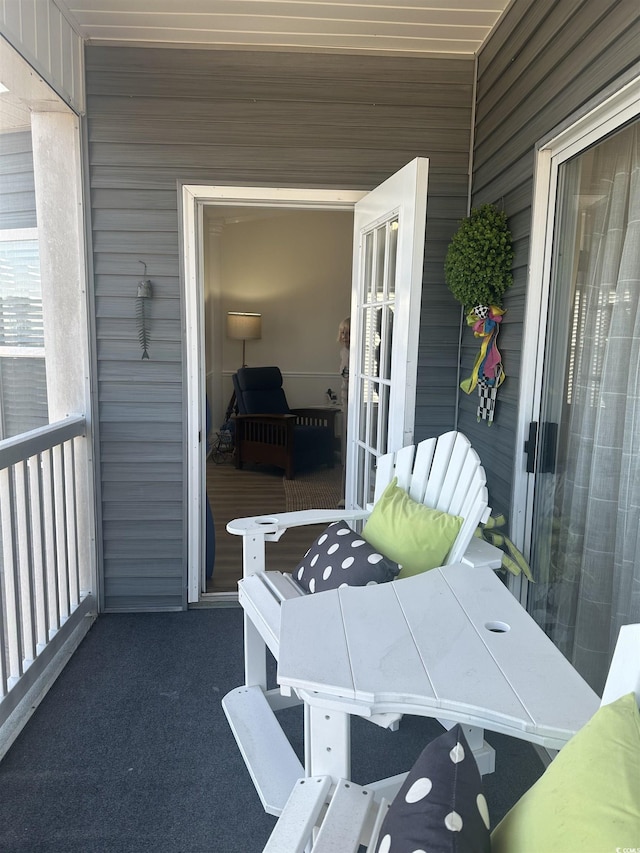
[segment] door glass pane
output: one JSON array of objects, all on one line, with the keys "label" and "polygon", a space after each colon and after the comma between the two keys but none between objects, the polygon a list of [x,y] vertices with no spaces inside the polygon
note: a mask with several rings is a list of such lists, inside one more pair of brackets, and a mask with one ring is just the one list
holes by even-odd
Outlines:
[{"label": "door glass pane", "polygon": [[388,269],[388,285],[387,290],[388,296],[392,298],[395,294],[396,288],[396,273],[397,255],[398,233],[398,221],[396,217],[389,225]]},{"label": "door glass pane", "polygon": [[358,440],[363,444],[367,444],[366,440],[368,432],[368,416],[370,396],[371,396],[370,385],[369,381],[361,381],[361,393]]},{"label": "door glass pane", "polygon": [[372,279],[374,251],[374,232],[368,232],[364,238],[363,265],[363,272],[364,292],[368,292],[369,284]]},{"label": "door glass pane", "polygon": [[374,317],[371,344],[372,360],[372,375],[378,377],[380,374],[380,360],[382,333],[383,307],[378,305],[374,309]]},{"label": "door glass pane", "polygon": [[378,434],[379,448],[379,453],[383,454],[387,452],[387,433],[386,426],[388,422],[389,410],[389,401],[390,387],[386,384],[379,384],[379,423],[380,425]]},{"label": "door glass pane", "polygon": [[378,449],[377,441],[378,437],[379,401],[379,383],[375,382],[371,383],[372,390],[371,409],[370,413],[371,417],[371,422],[369,440],[369,445],[374,449]]},{"label": "door glass pane", "polygon": [[384,334],[382,344],[382,352],[381,357],[383,365],[382,375],[386,380],[391,380],[391,362],[393,338],[394,304],[386,305],[385,313]]},{"label": "door glass pane", "polygon": [[374,289],[374,299],[378,296],[382,295],[384,291],[386,247],[386,225],[376,228],[376,265]]},{"label": "door glass pane", "polygon": [[375,336],[376,312],[374,307],[370,306],[363,309],[362,359],[361,360],[363,374],[370,377],[375,374],[375,351],[373,343]]},{"label": "door glass pane", "polygon": [[363,508],[366,504],[366,495],[368,492],[368,485],[366,482],[366,469],[365,465],[366,459],[364,447],[360,446],[357,449],[356,466],[358,473],[358,477],[356,481],[356,505]]},{"label": "door glass pane", "polygon": [[561,166],[552,264],[550,308],[543,377],[542,426],[537,459],[532,542],[532,568],[537,583],[530,585],[528,607],[534,617],[597,692],[601,692],[620,624],[640,621],[640,381],[640,183],[640,123],[636,123]]}]

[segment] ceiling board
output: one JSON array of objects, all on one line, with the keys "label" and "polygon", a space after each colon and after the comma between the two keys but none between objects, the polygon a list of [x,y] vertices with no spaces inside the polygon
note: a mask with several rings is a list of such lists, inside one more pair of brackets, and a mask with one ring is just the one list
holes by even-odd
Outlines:
[{"label": "ceiling board", "polygon": [[432,0],[423,4],[412,0],[327,0],[156,0],[57,0],[81,35],[91,44],[196,45],[200,47],[269,50],[282,50],[424,56],[445,55],[472,55],[477,52],[506,6],[509,0],[466,0],[462,6],[452,0]]}]

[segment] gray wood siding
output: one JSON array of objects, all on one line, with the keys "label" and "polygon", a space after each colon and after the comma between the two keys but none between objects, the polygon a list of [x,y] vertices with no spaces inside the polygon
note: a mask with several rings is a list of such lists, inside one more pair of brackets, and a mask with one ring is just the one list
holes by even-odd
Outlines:
[{"label": "gray wood siding", "polygon": [[[473,207],[488,201],[504,207],[508,216],[515,247],[514,284],[503,301],[507,311],[498,340],[508,378],[499,391],[496,420],[491,428],[476,421],[477,394],[461,395],[458,426],[467,434],[478,451],[487,470],[492,507],[510,514],[514,465],[521,461],[521,448],[515,447],[521,352],[526,295],[533,188],[534,145],[612,83],[638,60],[640,40],[640,4],[633,0],[515,0],[479,55],[472,192]],[[462,376],[469,374],[478,350],[470,330],[463,333]]]},{"label": "gray wood siding", "polygon": [[[104,607],[108,610],[182,607],[185,599],[184,418],[185,381],[176,182],[370,189],[417,155],[430,158],[426,259],[421,327],[416,434],[419,439],[452,428],[455,418],[459,309],[444,286],[443,261],[449,239],[466,211],[473,72],[471,59],[414,59],[303,54],[92,47],[86,48],[89,151],[94,261],[104,552]],[[141,361],[135,321],[135,287],[143,272],[142,260],[153,283],[150,361]]]}]

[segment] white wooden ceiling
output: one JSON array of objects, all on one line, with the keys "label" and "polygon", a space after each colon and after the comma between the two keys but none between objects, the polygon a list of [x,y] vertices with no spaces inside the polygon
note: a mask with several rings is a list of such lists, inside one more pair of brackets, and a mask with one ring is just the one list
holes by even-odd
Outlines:
[{"label": "white wooden ceiling", "polygon": [[346,53],[426,56],[441,55],[472,55],[479,49],[507,4],[507,0],[337,0],[55,0],[81,34],[90,44],[120,44],[193,45],[211,48],[335,52]]}]

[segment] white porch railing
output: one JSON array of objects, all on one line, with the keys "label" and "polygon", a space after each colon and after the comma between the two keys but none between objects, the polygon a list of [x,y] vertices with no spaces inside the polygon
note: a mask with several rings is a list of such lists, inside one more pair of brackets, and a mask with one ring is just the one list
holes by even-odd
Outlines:
[{"label": "white porch railing", "polygon": [[89,472],[89,447],[84,416],[70,416],[64,420],[0,442],[0,693],[0,758],[7,749],[90,626],[95,614],[93,511]]}]

